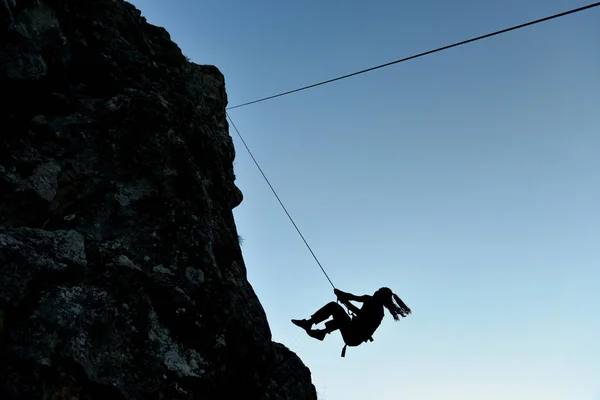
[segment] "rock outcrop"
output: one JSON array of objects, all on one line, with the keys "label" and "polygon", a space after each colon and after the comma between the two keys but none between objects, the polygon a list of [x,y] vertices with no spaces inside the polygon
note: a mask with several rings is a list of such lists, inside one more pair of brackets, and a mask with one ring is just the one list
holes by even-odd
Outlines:
[{"label": "rock outcrop", "polygon": [[273,343],[265,314],[247,278],[232,211],[243,199],[234,182],[233,162],[235,153],[224,111],[227,101],[224,79],[216,67],[189,63],[164,29],[148,24],[135,7],[121,0],[0,0],[0,252],[0,399],[230,399],[317,399],[310,373],[297,356],[281,344]]}]

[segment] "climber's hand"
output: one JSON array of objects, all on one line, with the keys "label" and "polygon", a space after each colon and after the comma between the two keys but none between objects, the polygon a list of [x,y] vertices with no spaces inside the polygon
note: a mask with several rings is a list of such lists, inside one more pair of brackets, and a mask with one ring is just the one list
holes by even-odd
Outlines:
[{"label": "climber's hand", "polygon": [[334,289],[334,293],[339,300],[343,300],[345,296],[344,297],[345,293],[336,288]]}]

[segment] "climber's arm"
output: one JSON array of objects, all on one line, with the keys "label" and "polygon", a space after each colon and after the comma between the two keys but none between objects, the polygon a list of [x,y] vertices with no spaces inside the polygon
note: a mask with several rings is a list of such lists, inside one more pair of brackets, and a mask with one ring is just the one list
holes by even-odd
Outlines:
[{"label": "climber's arm", "polygon": [[334,292],[340,301],[344,302],[353,301],[364,302],[368,300],[371,296],[367,295],[358,296],[350,293],[344,292],[338,289],[334,289]]},{"label": "climber's arm", "polygon": [[349,310],[351,312],[356,315],[357,314],[359,313],[360,309],[349,301],[345,300],[340,300]]}]

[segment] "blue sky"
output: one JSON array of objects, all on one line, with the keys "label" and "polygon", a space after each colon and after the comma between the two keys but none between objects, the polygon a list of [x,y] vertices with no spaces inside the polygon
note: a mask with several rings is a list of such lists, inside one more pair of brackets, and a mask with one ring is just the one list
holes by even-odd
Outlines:
[{"label": "blue sky", "polygon": [[[230,111],[233,119],[290,212],[337,287],[358,294],[369,293],[381,286],[391,286],[413,310],[413,315],[396,323],[387,315],[372,342],[349,350],[345,358],[339,358],[343,342],[337,333],[318,343],[289,322],[306,316],[335,297],[327,281],[232,130],[237,152],[235,171],[246,200],[234,211],[250,280],[267,313],[274,340],[287,344],[310,368],[321,399],[488,400],[600,400],[600,266],[600,46],[600,9],[594,9],[296,94]],[[231,1],[215,2],[134,0],[151,23],[165,27],[187,56],[196,63],[216,65],[224,74],[231,106],[587,4],[582,0],[382,1],[359,2],[306,0],[301,2]]]}]

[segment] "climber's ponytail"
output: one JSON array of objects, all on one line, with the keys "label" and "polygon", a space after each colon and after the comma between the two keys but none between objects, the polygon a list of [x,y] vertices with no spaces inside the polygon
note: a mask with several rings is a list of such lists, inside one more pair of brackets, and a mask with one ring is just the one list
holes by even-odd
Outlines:
[{"label": "climber's ponytail", "polygon": [[394,293],[393,292],[393,297],[395,301],[398,306],[398,310],[399,314],[403,317],[405,317],[410,314],[411,314],[411,309]]},{"label": "climber's ponytail", "polygon": [[405,317],[409,314],[411,314],[410,308],[390,289],[386,287],[382,287],[375,292],[374,297],[378,299],[387,309],[395,320],[399,320],[400,316]]}]

